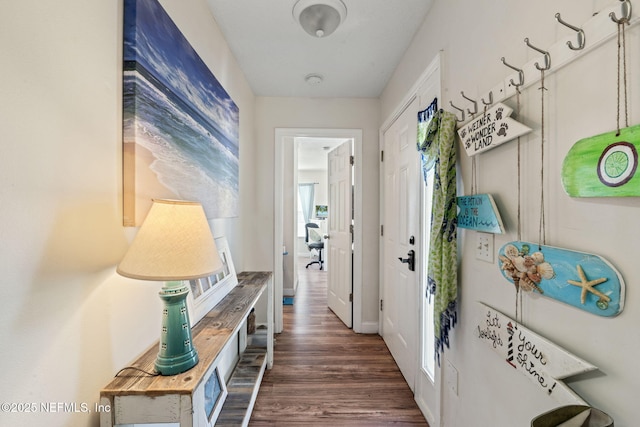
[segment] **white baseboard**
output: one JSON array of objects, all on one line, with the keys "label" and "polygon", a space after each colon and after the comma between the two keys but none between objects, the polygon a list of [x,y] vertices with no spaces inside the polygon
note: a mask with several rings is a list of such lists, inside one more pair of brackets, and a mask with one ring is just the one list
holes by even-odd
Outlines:
[{"label": "white baseboard", "polygon": [[358,330],[354,332],[365,334],[377,334],[379,330],[378,328],[379,328],[378,322],[363,322],[360,326],[359,330]]}]

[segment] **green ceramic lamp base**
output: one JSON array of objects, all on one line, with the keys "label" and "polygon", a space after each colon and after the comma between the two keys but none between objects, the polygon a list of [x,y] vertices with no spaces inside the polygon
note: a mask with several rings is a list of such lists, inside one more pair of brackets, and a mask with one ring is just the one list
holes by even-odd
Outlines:
[{"label": "green ceramic lamp base", "polygon": [[155,364],[156,371],[163,375],[174,375],[188,370],[198,363],[198,355],[192,341],[191,330],[186,300],[189,291],[188,287],[179,281],[166,282],[159,295],[164,302],[159,351]]}]

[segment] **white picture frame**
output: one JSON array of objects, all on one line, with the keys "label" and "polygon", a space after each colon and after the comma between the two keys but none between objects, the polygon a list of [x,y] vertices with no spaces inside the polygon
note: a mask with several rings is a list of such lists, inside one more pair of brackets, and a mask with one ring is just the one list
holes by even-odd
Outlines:
[{"label": "white picture frame", "polygon": [[193,280],[189,280],[190,291],[187,299],[190,321],[192,327],[200,320],[234,288],[238,282],[229,247],[226,237],[222,236],[215,239],[216,246],[223,264],[223,270],[211,276]]},{"label": "white picture frame", "polygon": [[215,367],[204,385],[204,414],[210,426],[214,425],[222,409],[224,403],[228,394],[227,386],[222,376],[219,371],[218,367]]}]

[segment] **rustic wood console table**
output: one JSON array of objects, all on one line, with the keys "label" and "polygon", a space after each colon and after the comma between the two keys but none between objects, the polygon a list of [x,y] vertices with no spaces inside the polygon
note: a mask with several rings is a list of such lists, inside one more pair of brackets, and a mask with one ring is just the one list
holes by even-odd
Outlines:
[{"label": "rustic wood console table", "polygon": [[[247,425],[264,371],[273,365],[273,288],[271,272],[247,272],[238,274],[238,284],[210,311],[192,329],[193,340],[199,356],[199,363],[189,371],[173,376],[150,376],[134,370],[125,370],[100,391],[100,404],[112,409],[108,412],[102,412],[100,418],[101,427],[110,427],[121,424],[174,423],[184,427],[200,427],[218,425]],[[206,403],[205,385],[213,375],[218,375],[217,366],[222,353],[228,351],[233,342],[238,344],[238,361],[226,385],[228,393],[217,419],[209,419],[211,402]],[[246,335],[246,319],[264,292],[267,291],[266,325],[250,335]],[[158,349],[156,344],[130,365],[146,371],[153,371],[155,359]]]}]

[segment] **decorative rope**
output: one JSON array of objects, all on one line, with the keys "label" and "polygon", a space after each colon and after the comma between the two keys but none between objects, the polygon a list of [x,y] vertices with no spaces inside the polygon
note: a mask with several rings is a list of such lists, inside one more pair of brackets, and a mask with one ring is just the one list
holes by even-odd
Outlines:
[{"label": "decorative rope", "polygon": [[623,67],[623,82],[625,118],[625,127],[628,127],[628,110],[627,87],[626,47],[625,36],[625,26],[628,22],[627,18],[619,20],[617,27],[617,121],[617,131],[616,136],[620,136],[620,95],[621,89],[620,74],[621,62]]},{"label": "decorative rope", "polygon": [[[517,240],[520,241],[522,240],[521,210],[521,139],[518,135],[517,142],[517,195],[518,199],[517,206]],[[521,93],[519,87],[517,87],[516,92],[517,114],[520,115],[520,95]]]},{"label": "decorative rope", "polygon": [[[517,141],[517,240],[521,242],[522,238],[521,211],[521,140],[519,135]],[[522,323],[521,315],[522,296],[519,285],[516,285],[515,317],[516,324]],[[519,116],[521,107],[520,102],[520,97],[521,93],[519,87],[516,87],[516,97],[517,113]]]},{"label": "decorative rope", "polygon": [[[475,156],[472,156],[472,164],[471,191],[471,195],[476,195],[478,191],[478,187],[477,182],[478,182],[477,173],[477,155],[473,155]],[[486,112],[488,107],[489,106],[485,104],[483,110],[483,117],[486,116]]]},{"label": "decorative rope", "polygon": [[520,285],[516,286],[516,305],[515,322],[517,326],[517,324],[521,324],[523,323],[522,314],[522,306],[523,296],[522,298],[523,291],[522,293],[519,286]]},{"label": "decorative rope", "polygon": [[471,188],[471,195],[476,195],[477,190],[476,187],[477,174],[476,169],[476,155],[472,156],[472,167]]},{"label": "decorative rope", "polygon": [[546,235],[545,212],[544,183],[544,163],[545,155],[544,157],[545,134],[545,112],[544,93],[546,90],[544,79],[545,75],[544,68],[541,72],[541,87],[539,88],[541,91],[541,157],[540,176],[541,188],[540,213],[539,236],[539,250],[541,249],[541,245],[546,245]]}]

